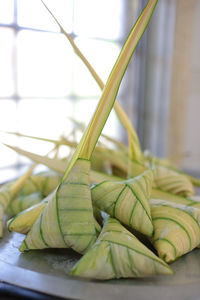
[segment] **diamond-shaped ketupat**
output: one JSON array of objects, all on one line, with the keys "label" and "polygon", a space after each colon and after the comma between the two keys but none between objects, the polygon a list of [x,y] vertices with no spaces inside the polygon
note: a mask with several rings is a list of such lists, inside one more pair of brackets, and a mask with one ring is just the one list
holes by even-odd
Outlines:
[{"label": "diamond-shaped ketupat", "polygon": [[106,222],[98,239],[92,247],[79,261],[71,270],[70,275],[101,280],[117,278],[145,277],[160,274],[174,274],[170,267],[153,253],[145,246],[132,234],[126,229],[116,220],[110,217]]}]

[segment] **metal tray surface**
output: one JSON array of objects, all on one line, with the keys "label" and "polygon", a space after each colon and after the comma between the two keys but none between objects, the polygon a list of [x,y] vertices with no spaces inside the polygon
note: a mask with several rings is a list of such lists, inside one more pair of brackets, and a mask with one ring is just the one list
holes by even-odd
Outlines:
[{"label": "metal tray surface", "polygon": [[172,276],[157,276],[152,278],[142,279],[126,279],[103,281],[86,280],[71,277],[67,274],[71,268],[81,256],[69,249],[57,249],[37,250],[24,253],[20,253],[18,248],[25,236],[21,234],[4,232],[4,237],[0,243],[0,280],[9,283],[25,288],[45,293],[50,295],[73,299],[95,300],[110,299],[136,299],[141,300],[145,299],[152,300],[157,298],[164,300],[172,299],[181,300],[189,299],[194,300],[200,299],[200,249],[196,249],[175,262],[171,266],[176,274]]}]

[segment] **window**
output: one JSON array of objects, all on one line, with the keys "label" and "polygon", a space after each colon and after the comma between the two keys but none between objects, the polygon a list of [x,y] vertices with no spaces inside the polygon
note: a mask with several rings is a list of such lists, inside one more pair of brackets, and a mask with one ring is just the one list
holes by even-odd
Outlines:
[{"label": "window", "polygon": [[[72,124],[68,117],[72,116],[80,122],[88,123],[95,108],[101,92],[84,65],[76,56],[66,38],[60,32],[58,27],[40,0],[0,0],[0,40],[1,44],[0,51],[0,130],[19,132],[26,134],[50,138],[57,138],[62,134],[68,134],[72,129]],[[106,80],[119,53],[124,36],[123,28],[125,19],[124,17],[128,1],[118,0],[103,0],[99,1],[89,0],[46,0],[45,2],[65,28],[74,38],[77,44],[95,68],[104,81]],[[3,182],[17,175],[20,167],[27,163],[27,159],[21,157],[0,144],[0,182]],[[34,142],[29,148],[31,141],[27,139],[0,133],[1,140],[45,155],[49,149],[46,144]],[[110,119],[112,126],[107,125],[104,131],[113,136],[117,136],[117,123],[115,114],[111,113]]]}]

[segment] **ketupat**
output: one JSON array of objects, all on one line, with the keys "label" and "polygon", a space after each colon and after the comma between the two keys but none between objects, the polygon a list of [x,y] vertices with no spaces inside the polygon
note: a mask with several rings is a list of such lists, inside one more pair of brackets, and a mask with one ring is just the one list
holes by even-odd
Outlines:
[{"label": "ketupat", "polygon": [[40,191],[42,193],[43,197],[48,196],[55,188],[59,183],[62,177],[62,175],[58,173],[51,171],[46,171],[31,176],[28,178],[23,187],[21,190],[21,194],[24,195],[28,195],[32,193]]},{"label": "ketupat", "polygon": [[151,198],[156,199],[160,199],[170,201],[177,203],[186,205],[190,205],[195,201],[190,198],[187,198],[182,196],[173,194],[156,188],[152,188],[151,197]]},{"label": "ketupat", "polygon": [[116,220],[110,217],[106,222],[100,235],[96,243],[92,247],[79,261],[70,271],[70,275],[82,277],[102,280],[116,278],[124,278],[153,276],[154,275],[163,274],[167,275],[173,274],[172,269],[146,247],[132,234],[126,229]]},{"label": "ketupat", "polygon": [[154,177],[156,186],[160,188],[160,189],[164,191],[168,191],[172,193],[188,197],[194,195],[194,188],[190,180],[184,175],[178,173],[166,167],[157,165],[154,170]]},{"label": "ketupat", "polygon": [[[19,232],[20,233],[27,234],[30,230],[35,222],[42,212],[47,205],[51,196],[52,195],[49,195],[39,203],[32,206],[26,209],[19,213],[14,217],[7,221],[7,227],[9,231]],[[98,222],[98,221],[102,222],[101,221],[98,214],[99,212],[94,209],[94,221],[96,233],[97,235],[101,232],[101,227]],[[96,218],[98,219],[96,221],[95,217]]]},{"label": "ketupat", "polygon": [[[48,202],[48,197],[38,204],[31,207],[18,214],[13,218],[8,221],[7,224],[9,231],[14,231],[23,233],[28,232]],[[160,199],[173,202],[174,203],[182,204],[190,206],[193,206],[197,208],[200,208],[200,202],[197,202],[189,198],[186,198],[179,196],[166,192],[153,188],[151,192],[151,194],[150,198],[152,199],[156,199],[160,200]],[[105,180],[106,182],[108,179],[108,177],[114,181],[124,180],[123,179],[117,178],[110,176],[104,175],[105,177],[104,178],[102,173],[101,176],[101,181]],[[93,211],[95,219],[101,223],[101,216],[100,216],[98,211],[97,212],[93,202]],[[91,190],[95,189],[95,185]],[[42,203],[46,203],[45,205]]]},{"label": "ketupat", "polygon": [[70,247],[77,251],[77,252],[84,253],[87,249],[96,239],[96,234],[93,215],[90,192],[89,179],[90,162],[88,160],[78,159],[75,163],[68,176],[51,195],[47,205],[39,217],[34,224],[20,248],[20,250],[33,249],[56,248],[66,248]]},{"label": "ketupat", "polygon": [[13,200],[11,202],[9,206],[7,207],[6,214],[11,215],[9,216],[14,216],[20,212],[32,206],[41,202],[43,198],[44,198],[42,193],[39,190],[38,192],[32,193],[28,195],[20,195]]},{"label": "ketupat", "polygon": [[26,173],[19,178],[13,182],[9,184],[6,184],[1,187],[0,188],[0,239],[3,235],[3,218],[5,211],[9,204],[18,194],[24,185],[27,179],[28,178],[29,178],[32,173],[34,168],[35,168],[35,163],[34,165],[30,167]]},{"label": "ketupat", "polygon": [[163,200],[157,200],[151,199],[150,201],[152,218],[153,222],[154,230],[154,234],[151,240],[154,246],[157,251],[159,256],[167,262],[172,262],[184,254],[189,252],[199,245],[200,241],[200,228],[199,224],[200,218],[200,209],[195,207],[171,202]]},{"label": "ketupat", "polygon": [[[91,121],[84,134],[69,163],[61,183],[55,191],[46,207],[40,216],[34,224],[20,248],[21,252],[30,249],[38,249],[52,247],[72,247],[75,251],[83,253],[90,248],[96,239],[92,209],[89,174],[90,170],[90,158],[110,112],[113,106],[120,84],[129,62],[136,47],[150,19],[157,2],[154,0],[150,0],[141,14],[126,41],[109,77],[96,110]],[[85,197],[84,202],[82,199],[82,193]],[[77,215],[79,218],[77,221]]]},{"label": "ketupat", "polygon": [[150,209],[149,200],[151,193],[153,178],[153,172],[150,170],[145,172],[141,175],[132,179],[127,180],[118,182],[105,181],[95,186],[91,191],[93,204],[113,217],[119,220],[124,224],[148,236],[152,236],[153,232],[153,227]]},{"label": "ketupat", "polygon": [[7,227],[9,231],[13,231],[26,234],[27,233],[28,233],[33,225],[44,209],[48,203],[49,197],[50,196],[47,197],[39,203],[34,205],[27,209],[19,213],[14,217],[11,219],[7,221]]}]

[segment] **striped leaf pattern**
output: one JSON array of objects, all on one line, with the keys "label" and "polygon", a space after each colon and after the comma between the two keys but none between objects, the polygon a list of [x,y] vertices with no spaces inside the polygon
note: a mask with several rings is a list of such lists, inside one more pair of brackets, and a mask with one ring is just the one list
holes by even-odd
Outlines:
[{"label": "striped leaf pattern", "polygon": [[[42,200],[42,201],[19,213],[14,217],[12,219],[8,220],[7,225],[8,230],[11,231],[27,234],[42,212],[47,205],[50,199],[51,199],[51,195],[49,195],[49,196]],[[101,227],[94,217],[94,221],[96,232],[97,237],[101,231]]]},{"label": "striped leaf pattern", "polygon": [[84,253],[96,240],[96,233],[95,229],[91,199],[89,174],[90,168],[90,161],[83,159],[78,159],[71,170],[67,177],[59,186],[52,195],[47,205],[32,227],[26,238],[19,249],[23,251],[30,249],[59,248],[66,248],[70,247],[80,253]]},{"label": "striped leaf pattern", "polygon": [[194,197],[186,198],[179,195],[173,194],[169,192],[167,192],[154,188],[152,188],[151,197],[153,199],[160,199],[164,200],[181,204],[188,205],[192,205],[194,202],[195,201],[191,199]]},{"label": "striped leaf pattern", "polygon": [[5,210],[7,206],[11,199],[11,196],[10,185],[3,185],[0,189],[0,239],[3,235],[3,218]]},{"label": "striped leaf pattern", "polygon": [[29,232],[31,228],[46,206],[47,206],[49,198],[51,198],[51,195],[49,195],[49,196],[40,202],[41,203],[36,204],[29,208],[19,213],[14,217],[7,222],[7,227],[9,231],[12,231],[26,234],[27,233]]},{"label": "striped leaf pattern", "polygon": [[154,229],[154,234],[152,238],[153,244],[157,251],[159,256],[167,262],[172,262],[181,256],[187,253],[199,245],[200,241],[200,229],[199,225],[200,217],[200,210],[191,206],[170,202],[162,200],[150,200],[152,217]]},{"label": "striped leaf pattern", "polygon": [[62,177],[58,173],[51,171],[46,171],[48,172],[43,172],[29,177],[24,185],[23,189],[21,190],[21,194],[26,195],[34,193],[40,191],[43,195],[44,197],[49,195],[58,185],[60,182]]},{"label": "striped leaf pattern", "polygon": [[28,171],[19,178],[11,183],[7,184],[4,185],[0,187],[0,239],[3,235],[3,218],[5,211],[9,204],[19,193],[23,187],[26,181],[31,175],[34,168],[34,165],[30,167]]},{"label": "striped leaf pattern", "polygon": [[173,274],[172,270],[166,264],[147,248],[132,234],[127,230],[116,220],[110,217],[106,222],[100,235],[96,243],[92,247],[80,260],[72,269],[70,273],[71,275],[102,280],[116,278],[144,277],[159,274]]},{"label": "striped leaf pattern", "polygon": [[152,236],[153,228],[151,216],[149,203],[149,199],[151,192],[153,177],[152,171],[146,171],[141,175],[132,179],[124,181],[117,182],[105,181],[102,183],[95,186],[92,190],[92,198],[93,204],[113,217],[119,220],[123,223],[135,229],[148,236]]},{"label": "striped leaf pattern", "polygon": [[188,197],[193,195],[194,193],[194,188],[191,182],[188,178],[188,177],[168,168],[163,166],[159,166],[157,165],[154,170],[154,180],[155,184],[159,189],[183,196]]},{"label": "striped leaf pattern", "polygon": [[40,192],[36,192],[29,195],[20,195],[13,200],[11,202],[8,207],[6,211],[7,214],[13,216],[26,209],[42,201],[43,197],[42,193]]}]

